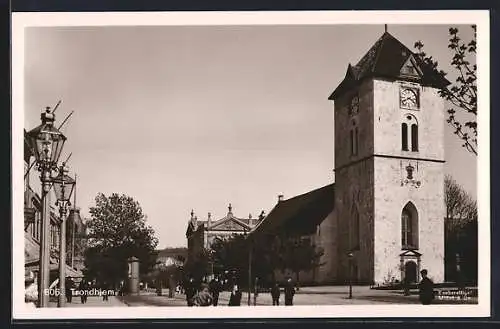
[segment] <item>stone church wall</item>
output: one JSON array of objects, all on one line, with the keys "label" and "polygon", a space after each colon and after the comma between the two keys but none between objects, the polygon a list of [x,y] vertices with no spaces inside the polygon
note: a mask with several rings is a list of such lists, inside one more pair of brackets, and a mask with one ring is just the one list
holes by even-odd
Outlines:
[{"label": "stone church wall", "polygon": [[405,166],[406,160],[381,158],[376,158],[375,163],[375,183],[377,187],[375,191],[375,283],[383,283],[392,275],[401,281],[400,260],[399,255],[403,252],[401,244],[401,214],[404,207],[408,202],[412,202],[418,210],[418,252],[422,254],[421,259],[421,269],[426,268],[429,272],[429,276],[436,282],[443,282],[444,275],[444,192],[442,163],[422,162],[411,161],[415,168],[414,178],[422,183],[419,188],[407,184],[401,185],[402,177],[405,173]]},{"label": "stone church wall", "polygon": [[[419,247],[417,251],[421,254],[421,268],[428,268],[429,276],[437,282],[444,280],[444,184],[443,163],[438,161],[444,160],[444,112],[443,101],[439,96],[436,89],[414,85],[420,92],[420,107],[416,110],[401,109],[399,102],[399,90],[402,85],[410,85],[406,82],[398,82],[374,80],[375,155],[390,156],[394,158],[380,157],[375,158],[375,274],[374,278],[377,283],[382,283],[391,276],[401,279],[400,257],[401,250],[401,213],[404,206],[410,201],[417,207],[418,217]],[[401,124],[407,114],[414,116],[418,122],[419,136],[419,147],[418,152],[401,151]],[[406,167],[411,164],[414,168],[413,182],[404,183],[407,178]]]},{"label": "stone church wall", "polygon": [[[373,139],[374,130],[373,125],[373,84],[372,80],[367,80],[356,89],[346,94],[335,101],[335,181],[336,188],[335,197],[335,206],[337,250],[337,264],[335,280],[339,283],[346,283],[349,279],[349,260],[347,256],[348,252],[358,245],[360,249],[353,252],[352,265],[353,282],[370,284],[373,276],[373,176],[373,160],[371,156],[374,148]],[[356,126],[358,130],[358,149],[355,155],[351,153],[350,130]],[[355,94],[359,96],[359,109],[357,114],[349,114],[349,102]],[[355,228],[355,211],[359,216],[359,229],[357,235],[350,231],[350,227]],[[358,241],[351,241],[357,237],[359,237]]]},{"label": "stone church wall", "polygon": [[[373,158],[371,158],[340,170],[336,177],[336,193],[335,207],[338,228],[337,232],[338,248],[337,260],[338,258],[337,279],[338,283],[346,283],[349,279],[349,261],[347,255],[354,247],[359,246],[358,250],[353,251],[352,266],[353,281],[356,283],[370,284],[373,276],[373,244],[374,240],[373,193],[374,193],[373,184],[374,175],[373,168]],[[349,232],[351,226],[353,231],[356,226],[354,223],[354,207],[359,215],[359,238],[356,242],[356,234]]]}]

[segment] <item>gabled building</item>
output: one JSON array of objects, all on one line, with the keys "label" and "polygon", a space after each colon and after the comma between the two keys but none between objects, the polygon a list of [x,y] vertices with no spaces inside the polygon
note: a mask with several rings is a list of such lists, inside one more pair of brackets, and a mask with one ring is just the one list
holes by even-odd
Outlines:
[{"label": "gabled building", "polygon": [[188,262],[190,258],[192,259],[198,253],[205,249],[210,249],[211,246],[215,239],[222,239],[223,240],[229,238],[235,234],[243,234],[247,233],[261,221],[265,216],[263,210],[258,218],[253,218],[251,214],[246,218],[236,217],[232,211],[232,205],[230,203],[228,209],[228,213],[223,217],[214,221],[209,212],[205,221],[199,221],[193,210],[191,213],[191,217],[188,223],[186,234],[188,242]]},{"label": "gabled building", "polygon": [[[333,183],[285,200],[283,196],[280,196],[277,203],[272,209],[264,220],[254,227],[250,233],[253,237],[259,237],[266,236],[270,238],[283,235],[288,236],[301,236],[302,239],[306,239],[319,250],[323,252],[322,256],[319,263],[327,263],[333,256],[332,254],[335,249],[334,240],[337,238],[332,234],[334,230],[331,226],[331,217],[334,216],[334,211],[335,186]],[[319,266],[308,272],[300,271],[301,283],[305,284],[310,283],[334,283],[332,279],[333,275],[332,270],[329,266]],[[281,281],[286,277],[295,277],[295,273],[292,273],[289,269],[282,272],[278,270],[274,273],[276,280]]]}]

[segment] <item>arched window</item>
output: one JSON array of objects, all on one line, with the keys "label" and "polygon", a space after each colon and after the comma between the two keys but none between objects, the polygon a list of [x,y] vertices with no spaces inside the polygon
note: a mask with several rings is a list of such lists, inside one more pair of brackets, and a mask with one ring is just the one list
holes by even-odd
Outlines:
[{"label": "arched window", "polygon": [[413,123],[411,127],[411,134],[412,146],[412,150],[413,152],[417,152],[418,150],[418,127],[416,123]]},{"label": "arched window", "polygon": [[418,249],[418,215],[416,207],[409,201],[405,206],[402,211],[401,218],[401,241],[402,249],[408,250],[409,249]]},{"label": "arched window", "polygon": [[402,150],[404,151],[408,151],[408,132],[407,125],[406,123],[402,123]]},{"label": "arched window", "polygon": [[[418,140],[418,124],[416,118],[412,115],[406,115],[403,122],[401,126],[401,132],[402,150],[407,151],[411,150],[413,152],[418,152],[419,145]],[[408,127],[410,127],[410,132],[408,128]]]}]

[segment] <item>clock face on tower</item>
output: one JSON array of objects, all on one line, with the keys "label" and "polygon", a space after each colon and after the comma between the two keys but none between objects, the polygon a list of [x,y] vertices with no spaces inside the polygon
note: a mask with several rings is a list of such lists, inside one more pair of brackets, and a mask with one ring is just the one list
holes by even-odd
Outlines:
[{"label": "clock face on tower", "polygon": [[418,98],[418,91],[414,89],[410,88],[401,88],[400,93],[400,98],[401,106],[407,108],[418,108],[419,101]]}]

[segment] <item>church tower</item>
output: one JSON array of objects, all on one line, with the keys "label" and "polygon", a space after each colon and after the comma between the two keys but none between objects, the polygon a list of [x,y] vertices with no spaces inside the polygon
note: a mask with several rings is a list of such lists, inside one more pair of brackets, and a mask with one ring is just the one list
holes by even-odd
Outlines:
[{"label": "church tower", "polygon": [[444,102],[437,92],[450,83],[422,62],[420,58],[386,31],[354,67],[349,64],[344,79],[328,99],[334,100],[335,156],[335,210],[337,242],[337,281],[346,282],[351,274],[355,284],[381,284],[396,280],[418,281],[420,277],[420,270],[425,268],[436,283],[444,280],[444,131],[445,117]]}]

